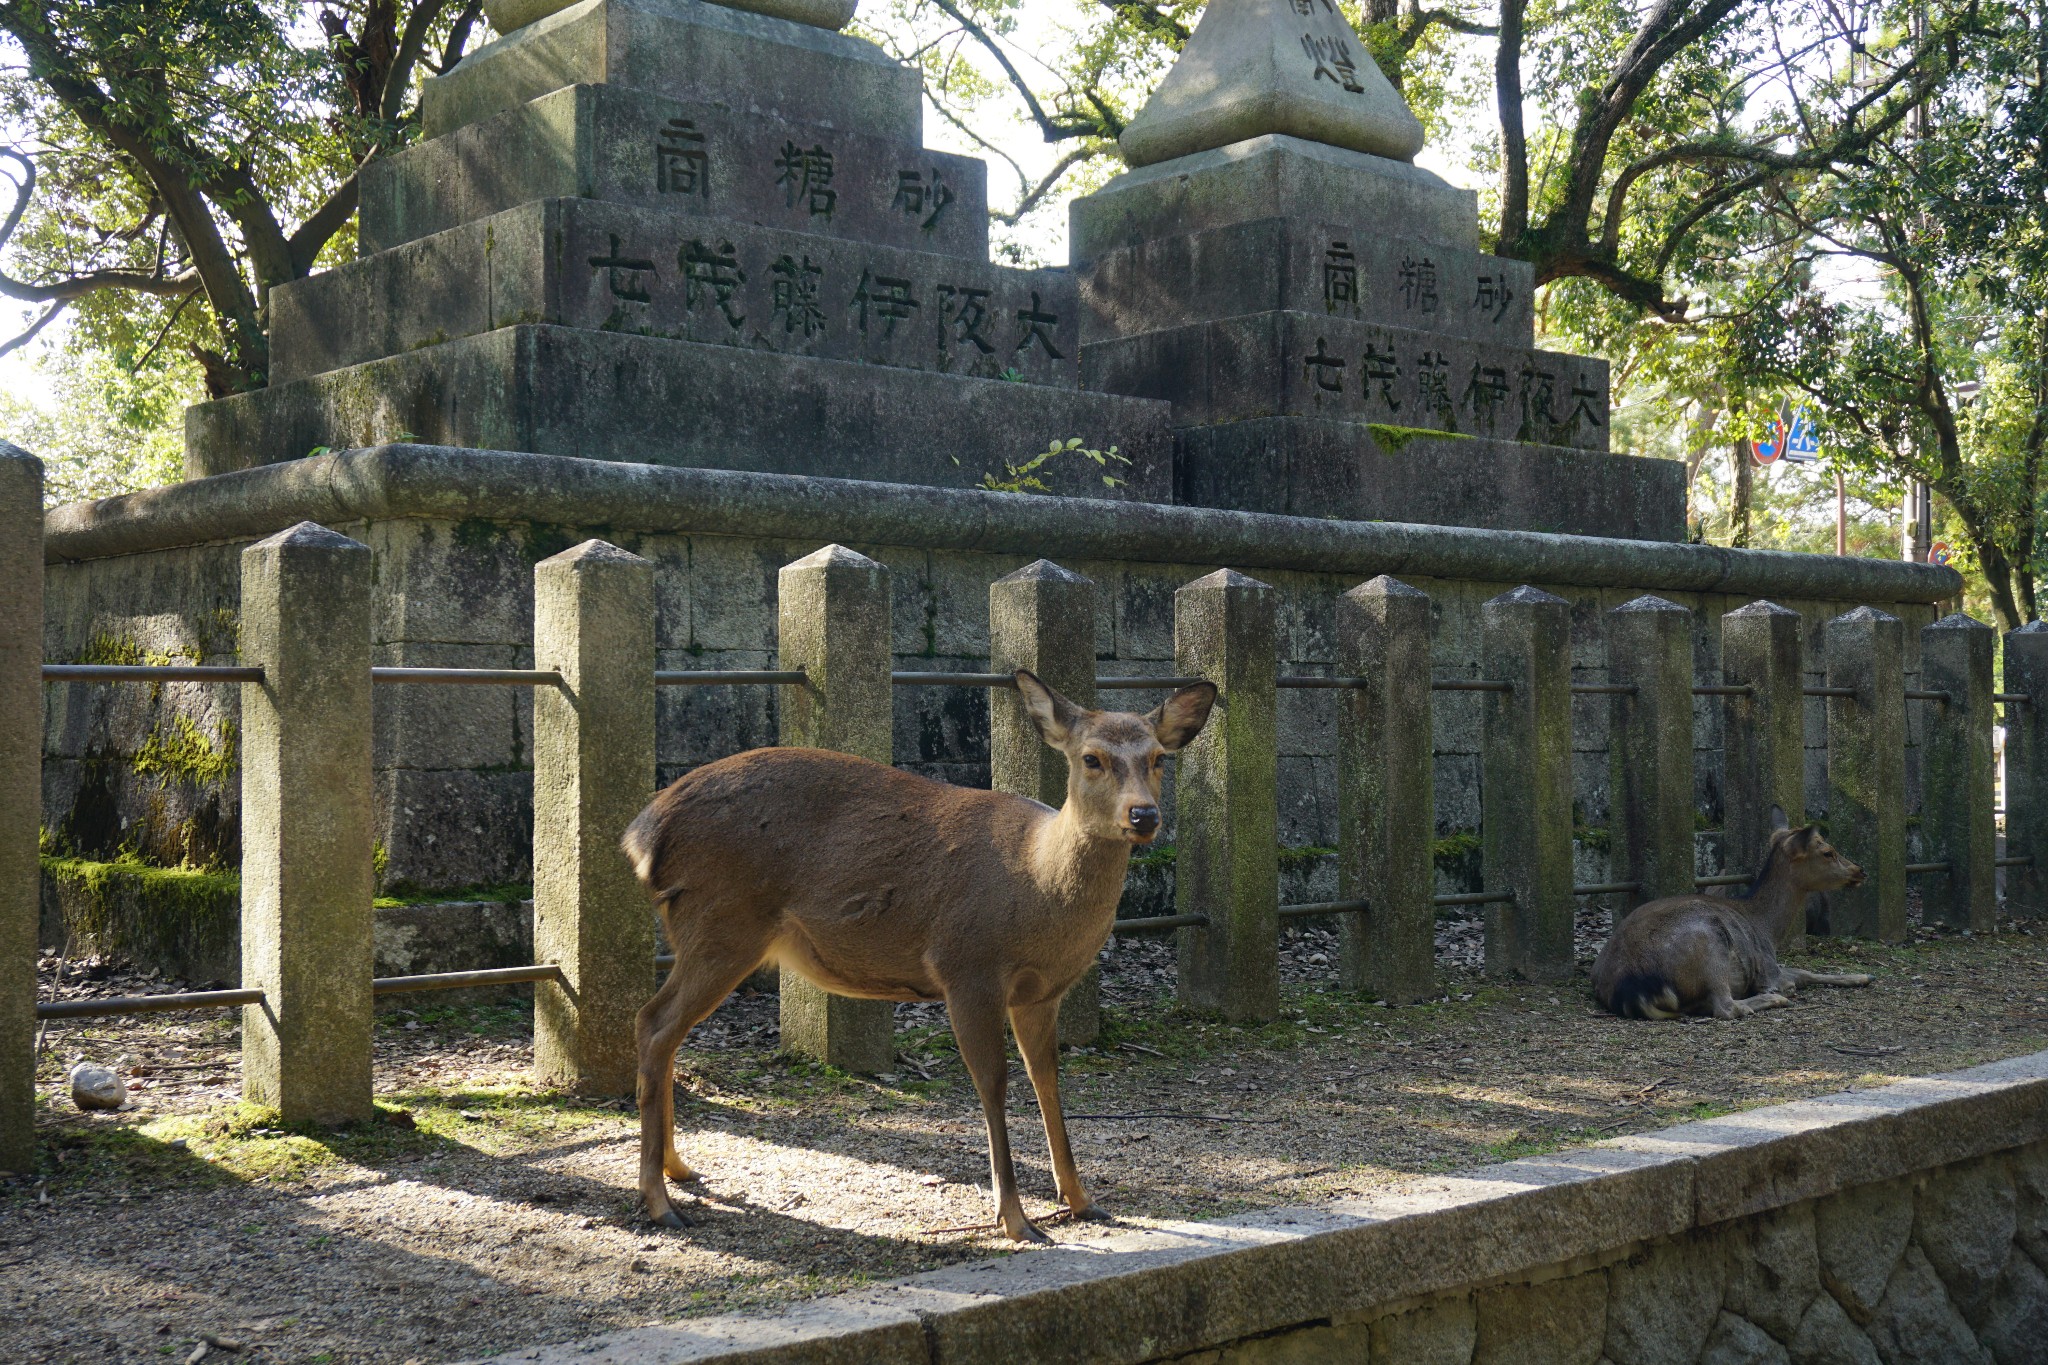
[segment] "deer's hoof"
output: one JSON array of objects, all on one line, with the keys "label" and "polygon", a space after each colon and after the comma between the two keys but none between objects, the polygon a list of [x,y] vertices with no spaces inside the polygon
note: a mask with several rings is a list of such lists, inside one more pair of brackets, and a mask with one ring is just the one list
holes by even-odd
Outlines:
[{"label": "deer's hoof", "polygon": [[1873,978],[1866,974],[1850,974],[1844,978],[1843,985],[1855,987],[1866,987],[1872,984]]},{"label": "deer's hoof", "polygon": [[671,1230],[680,1231],[692,1226],[692,1221],[686,1218],[677,1210],[671,1206],[659,1215],[650,1218],[651,1223]]},{"label": "deer's hoof", "polygon": [[1014,1229],[1006,1229],[1007,1234],[1013,1240],[1026,1243],[1050,1245],[1053,1240],[1027,1220]]},{"label": "deer's hoof", "polygon": [[1111,1221],[1111,1216],[1097,1204],[1090,1204],[1080,1209],[1073,1211],[1071,1217],[1078,1221],[1101,1222]]}]

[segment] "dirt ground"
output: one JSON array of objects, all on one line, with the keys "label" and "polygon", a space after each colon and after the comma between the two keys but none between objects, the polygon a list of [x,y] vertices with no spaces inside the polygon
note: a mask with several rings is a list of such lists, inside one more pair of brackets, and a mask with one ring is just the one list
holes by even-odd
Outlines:
[{"label": "dirt ground", "polygon": [[[660,1234],[638,1222],[632,1188],[637,1122],[628,1105],[536,1092],[528,1083],[530,1007],[425,1005],[379,1016],[377,1092],[391,1119],[342,1133],[288,1132],[239,1103],[235,1023],[213,1015],[54,1025],[44,1054],[41,1168],[0,1182],[0,1357],[21,1361],[449,1361],[688,1315],[787,1302],[1009,1249],[988,1233],[987,1165],[978,1108],[937,1007],[902,1007],[899,1069],[873,1080],[778,1057],[774,998],[736,995],[686,1046],[678,1066],[681,1148],[706,1177],[684,1204],[697,1226]],[[1955,1068],[2048,1047],[2048,924],[2009,925],[1996,937],[1917,935],[1909,945],[1826,944],[1811,962],[1875,974],[1868,991],[1812,990],[1794,1005],[1737,1024],[1624,1022],[1592,1011],[1584,976],[1563,987],[1491,983],[1477,976],[1478,923],[1440,926],[1441,1001],[1387,1009],[1333,991],[1334,934],[1310,925],[1288,931],[1283,1020],[1241,1029],[1174,1012],[1169,944],[1120,940],[1105,960],[1106,1032],[1100,1045],[1066,1055],[1064,1089],[1084,1178],[1126,1226],[1352,1196],[1440,1172],[1806,1095]],[[75,1059],[123,1059],[135,1091],[131,1112],[83,1116],[65,1098],[61,1074]],[[1028,1208],[1049,1212],[1052,1182],[1029,1090],[1015,1067],[1010,1107]],[[176,988],[91,964],[65,995]],[[1581,917],[1584,962],[1605,933],[1605,911]],[[1111,1224],[1051,1227],[1059,1241],[1097,1239]]]}]

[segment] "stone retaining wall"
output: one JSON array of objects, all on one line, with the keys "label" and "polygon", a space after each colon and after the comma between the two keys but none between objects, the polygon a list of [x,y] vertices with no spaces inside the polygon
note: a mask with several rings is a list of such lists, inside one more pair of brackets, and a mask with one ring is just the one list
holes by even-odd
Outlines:
[{"label": "stone retaining wall", "polygon": [[1167,1224],[1100,1243],[965,1265],[768,1315],[707,1318],[493,1357],[539,1365],[669,1365],[673,1362],[1123,1362],[1247,1365],[1340,1361],[1390,1365],[1864,1365],[2039,1365],[2048,1346],[2048,1052],[1973,1069],[1742,1113],[1416,1184],[1397,1194],[1212,1223]]},{"label": "stone retaining wall", "polygon": [[[1094,644],[1103,673],[1171,672],[1173,591],[1221,563],[1254,574],[1280,589],[1283,673],[1333,668],[1335,597],[1374,573],[1391,572],[1433,596],[1438,676],[1480,676],[1479,604],[1525,581],[1572,601],[1576,679],[1607,679],[1606,610],[1648,591],[1692,608],[1697,675],[1718,680],[1720,615],[1762,596],[1800,611],[1808,633],[1809,680],[1819,682],[1818,627],[1847,608],[1870,602],[1904,618],[1909,686],[1917,675],[1918,631],[1958,582],[1948,569],[1681,545],[1289,517],[623,465],[504,453],[393,446],[329,456],[52,512],[50,517],[46,656],[54,661],[234,660],[240,546],[297,519],[315,519],[374,548],[377,664],[465,667],[531,667],[532,563],[588,536],[602,536],[657,563],[657,642],[664,669],[773,667],[776,571],[827,541],[844,541],[892,569],[897,668],[976,671],[986,667],[988,584],[1041,555],[1091,577],[1099,590]],[[231,767],[238,728],[236,688],[170,683],[157,688],[61,687],[46,691],[45,825],[90,857],[126,844],[154,860],[231,854],[239,810]],[[531,698],[517,689],[381,688],[376,699],[378,826],[385,888],[452,889],[525,880],[531,827]],[[1295,849],[1336,843],[1334,694],[1288,690],[1279,696],[1280,843]],[[772,688],[662,689],[659,778],[775,738]],[[895,761],[960,783],[987,784],[987,700],[973,689],[897,689]],[[1480,698],[1447,693],[1436,703],[1436,829],[1446,837],[1479,824]],[[1574,701],[1575,817],[1591,830],[1607,823],[1607,698]],[[1719,823],[1721,706],[1703,698],[1696,711],[1697,803],[1704,824]],[[1825,807],[1824,749],[1808,748],[1809,811]],[[1595,834],[1580,859],[1587,877],[1605,878]],[[1808,700],[1808,746],[1822,743],[1821,701]],[[1468,890],[1453,859],[1444,889]]]}]

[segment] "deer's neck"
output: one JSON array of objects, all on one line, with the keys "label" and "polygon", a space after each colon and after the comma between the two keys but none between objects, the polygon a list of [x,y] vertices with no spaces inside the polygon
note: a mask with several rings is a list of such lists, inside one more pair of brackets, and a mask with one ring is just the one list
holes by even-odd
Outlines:
[{"label": "deer's neck", "polygon": [[1132,846],[1124,840],[1099,838],[1087,831],[1069,803],[1040,826],[1034,852],[1034,875],[1043,893],[1052,901],[1083,910],[1113,909],[1122,895]]},{"label": "deer's neck", "polygon": [[1741,903],[1745,914],[1773,943],[1779,941],[1795,911],[1803,909],[1805,895],[1794,888],[1789,877],[1769,876],[1755,891],[1751,897]]}]

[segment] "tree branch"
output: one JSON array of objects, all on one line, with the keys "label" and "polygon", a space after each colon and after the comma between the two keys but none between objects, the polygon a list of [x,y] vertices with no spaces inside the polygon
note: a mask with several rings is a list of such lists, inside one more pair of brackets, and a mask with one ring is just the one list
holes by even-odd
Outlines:
[{"label": "tree branch", "polygon": [[934,5],[961,26],[995,59],[1023,100],[1029,113],[1047,142],[1056,142],[1078,137],[1103,135],[1101,125],[1074,120],[1057,120],[1047,115],[1037,98],[1000,45],[979,25],[950,0],[930,0]]},{"label": "tree branch", "polygon": [[1085,145],[1071,149],[1032,187],[1026,192],[1015,209],[1009,213],[992,212],[991,217],[996,221],[1013,226],[1035,209],[1071,168],[1102,155],[1106,149],[1103,145]]}]

